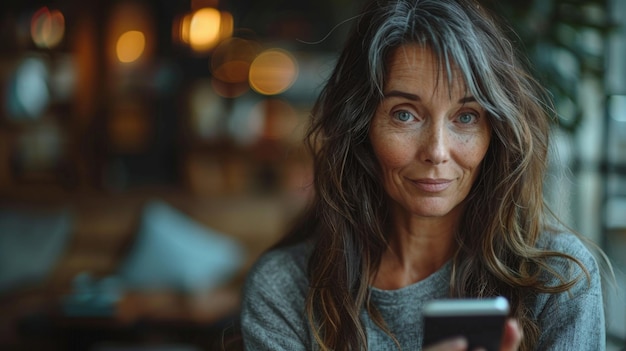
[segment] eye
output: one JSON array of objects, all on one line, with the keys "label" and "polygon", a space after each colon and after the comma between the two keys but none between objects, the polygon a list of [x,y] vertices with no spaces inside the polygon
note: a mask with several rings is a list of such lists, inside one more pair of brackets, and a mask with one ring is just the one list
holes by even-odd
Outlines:
[{"label": "eye", "polygon": [[463,113],[458,116],[458,121],[463,124],[470,124],[476,121],[477,117],[478,118],[476,114],[472,113]]},{"label": "eye", "polygon": [[414,118],[414,115],[409,112],[405,110],[400,110],[393,112],[392,115],[394,118],[402,122],[407,122]]}]

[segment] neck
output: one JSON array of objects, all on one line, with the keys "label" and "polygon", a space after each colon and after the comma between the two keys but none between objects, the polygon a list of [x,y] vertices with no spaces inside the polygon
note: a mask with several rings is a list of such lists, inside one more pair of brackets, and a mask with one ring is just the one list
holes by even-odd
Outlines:
[{"label": "neck", "polygon": [[394,218],[393,229],[389,239],[389,244],[381,259],[381,263],[374,281],[374,286],[387,290],[398,289],[413,284],[426,278],[441,268],[453,255],[456,249],[456,245],[454,235],[459,221],[448,218],[418,218],[412,217],[407,219]]}]

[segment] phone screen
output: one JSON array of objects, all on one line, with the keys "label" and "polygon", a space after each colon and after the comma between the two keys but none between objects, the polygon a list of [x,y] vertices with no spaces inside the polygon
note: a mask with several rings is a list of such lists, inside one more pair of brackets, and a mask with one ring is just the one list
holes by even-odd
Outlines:
[{"label": "phone screen", "polygon": [[482,347],[489,351],[495,351],[499,350],[504,328],[505,321],[509,311],[508,301],[502,297],[484,299],[461,299],[435,300],[426,305],[424,311],[424,337],[423,346],[427,346],[452,337],[463,336],[468,340],[470,350],[477,347]]}]

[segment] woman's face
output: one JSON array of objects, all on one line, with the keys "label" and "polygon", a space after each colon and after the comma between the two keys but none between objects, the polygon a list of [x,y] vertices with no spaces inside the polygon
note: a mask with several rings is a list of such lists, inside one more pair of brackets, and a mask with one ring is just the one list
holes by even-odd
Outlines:
[{"label": "woman's face", "polygon": [[384,97],[377,109],[372,121],[369,136],[373,149],[382,171],[384,189],[394,203],[393,209],[407,212],[411,216],[430,217],[444,217],[454,212],[467,196],[480,171],[480,166],[489,146],[491,135],[491,128],[485,111],[467,91],[460,71],[453,65],[451,81],[429,48],[416,45],[404,45],[395,50],[389,61],[387,80],[384,89]]}]

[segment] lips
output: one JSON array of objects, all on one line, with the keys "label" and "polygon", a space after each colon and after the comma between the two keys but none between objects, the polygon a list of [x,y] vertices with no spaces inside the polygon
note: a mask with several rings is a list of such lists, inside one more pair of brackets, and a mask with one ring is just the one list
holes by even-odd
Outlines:
[{"label": "lips", "polygon": [[443,191],[450,187],[453,181],[448,179],[433,179],[427,178],[429,179],[422,179],[412,180],[412,183],[419,189],[425,192],[435,193]]}]

